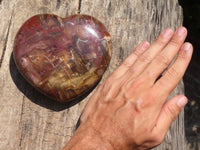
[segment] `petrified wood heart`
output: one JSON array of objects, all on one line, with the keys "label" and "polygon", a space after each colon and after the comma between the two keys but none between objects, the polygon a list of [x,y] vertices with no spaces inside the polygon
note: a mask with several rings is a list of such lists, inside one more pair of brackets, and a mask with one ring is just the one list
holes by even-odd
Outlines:
[{"label": "petrified wood heart", "polygon": [[18,32],[16,36],[14,47],[14,59],[19,70],[26,80],[40,91],[51,98],[61,102],[69,101],[82,95],[92,88],[100,79],[108,66],[111,56],[111,40],[110,35],[103,24],[93,17],[85,15],[74,15],[66,18],[62,18],[55,15],[46,14],[42,15],[38,15],[34,16],[24,23]]}]

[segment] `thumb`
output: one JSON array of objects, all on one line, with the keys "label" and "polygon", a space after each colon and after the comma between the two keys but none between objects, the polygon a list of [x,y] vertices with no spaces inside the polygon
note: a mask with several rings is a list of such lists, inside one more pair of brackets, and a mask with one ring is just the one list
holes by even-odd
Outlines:
[{"label": "thumb", "polygon": [[153,130],[152,131],[157,133],[158,134],[164,134],[162,135],[163,139],[168,130],[172,122],[176,119],[178,115],[186,104],[187,104],[188,101],[186,97],[182,95],[180,95],[173,97],[173,98],[166,102],[161,110],[160,115],[158,117],[157,122]]}]

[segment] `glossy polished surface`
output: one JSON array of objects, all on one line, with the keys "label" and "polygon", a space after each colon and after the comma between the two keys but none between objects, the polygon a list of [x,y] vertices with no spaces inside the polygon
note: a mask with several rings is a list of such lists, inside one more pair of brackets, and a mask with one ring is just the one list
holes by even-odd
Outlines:
[{"label": "glossy polished surface", "polygon": [[19,70],[26,80],[40,91],[51,98],[61,102],[69,101],[82,95],[92,88],[100,79],[108,66],[111,56],[111,40],[110,35],[103,24],[93,17],[85,15],[75,15],[65,18],[61,18],[55,15],[44,14],[46,15],[40,15],[34,16],[24,23],[18,32],[15,40],[14,51],[14,59]]}]

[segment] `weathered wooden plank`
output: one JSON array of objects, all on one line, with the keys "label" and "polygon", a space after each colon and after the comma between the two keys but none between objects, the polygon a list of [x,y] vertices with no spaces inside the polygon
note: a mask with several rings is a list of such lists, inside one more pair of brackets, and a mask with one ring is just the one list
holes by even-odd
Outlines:
[{"label": "weathered wooden plank", "polygon": [[[177,1],[165,0],[155,0],[151,1],[147,0],[97,0],[92,1],[86,0],[25,0],[11,0],[9,1],[3,0],[0,6],[1,25],[0,34],[1,41],[0,46],[0,58],[2,58],[2,62],[0,66],[0,86],[2,90],[0,92],[0,149],[28,149],[47,150],[60,149],[65,145],[72,135],[75,129],[77,121],[83,109],[91,94],[82,101],[76,104],[79,101],[63,105],[59,104],[50,100],[33,89],[21,76],[17,70],[12,57],[12,52],[15,35],[20,26],[30,17],[39,13],[53,13],[64,17],[78,12],[91,15],[102,21],[108,28],[112,36],[113,42],[113,54],[110,66],[104,77],[104,79],[120,65],[120,64],[128,55],[138,43],[144,40],[153,41],[160,31],[167,27],[175,28],[182,24],[182,13]],[[169,132],[165,142],[157,149],[184,150],[184,143],[183,112],[177,120],[172,126],[171,132]],[[173,94],[179,94],[183,92],[182,82],[176,89]]]},{"label": "weathered wooden plank", "polygon": [[[0,8],[0,15],[1,13],[0,22],[1,26],[0,31],[0,89],[1,87],[0,94],[0,123],[0,149],[6,149],[8,148],[13,149],[14,147],[18,147],[19,140],[18,135],[21,133],[18,131],[19,127],[19,122],[21,114],[21,106],[22,102],[21,100],[17,100],[16,97],[20,97],[22,98],[24,96],[15,93],[17,90],[13,83],[9,73],[9,54],[12,52],[8,50],[11,49],[10,42],[11,35],[10,31],[11,29],[13,12],[16,1],[17,0],[12,0],[8,1],[1,1]],[[11,90],[14,93],[10,93]]]},{"label": "weathered wooden plank", "polygon": [[[123,1],[119,0],[98,0],[92,1],[86,0],[82,0],[81,13],[86,14],[92,15],[98,18],[104,22],[108,28],[111,33],[113,41],[113,54],[110,66],[105,76],[107,76],[116,69],[119,64],[128,56],[136,45],[141,42],[145,40],[152,42],[158,35],[162,30],[168,27],[175,29],[182,24],[182,9],[178,4],[177,0],[172,1],[170,0],[150,0],[127,0]],[[185,144],[184,123],[184,116],[182,111],[177,120],[173,124],[170,130],[168,133],[164,143],[155,149],[159,150],[163,149],[178,150],[184,150],[186,146]],[[181,82],[171,95],[183,94],[183,83]]]}]

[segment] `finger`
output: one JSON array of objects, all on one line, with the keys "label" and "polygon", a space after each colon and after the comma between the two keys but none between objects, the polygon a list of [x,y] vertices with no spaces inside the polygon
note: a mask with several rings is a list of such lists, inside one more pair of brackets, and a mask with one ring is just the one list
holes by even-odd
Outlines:
[{"label": "finger", "polygon": [[143,42],[136,47],[133,51],[125,60],[116,71],[114,71],[112,75],[115,79],[119,78],[123,75],[124,75],[127,70],[131,67],[140,55],[150,47],[150,44],[146,41]]},{"label": "finger", "polygon": [[159,53],[152,62],[147,68],[144,73],[145,75],[149,75],[151,77],[152,85],[155,81],[161,74],[170,64],[180,49],[187,35],[187,31],[186,28],[182,27],[181,27],[177,29],[173,37],[166,47],[165,46],[164,50]]},{"label": "finger", "polygon": [[[181,48],[181,49],[174,63],[164,74],[154,85],[152,88],[152,90],[157,91],[159,91],[158,94],[159,97],[162,97],[162,99],[166,99],[172,91],[175,88],[182,78],[191,59],[193,48],[191,44],[189,43],[185,43]],[[158,90],[158,89],[162,89],[163,90]],[[160,102],[163,103],[164,103],[164,101]]]},{"label": "finger", "polygon": [[129,70],[129,75],[131,75],[133,79],[134,78],[141,74],[149,63],[150,63],[159,52],[163,50],[163,49],[168,43],[172,37],[174,33],[173,30],[169,29],[167,29],[163,31],[157,39],[150,47],[149,49],[142,54],[132,66]]},{"label": "finger", "polygon": [[181,111],[183,107],[187,104],[188,101],[186,97],[182,95],[181,95],[174,97],[164,104],[163,108],[161,110],[160,115],[159,115],[155,126],[152,131],[154,133],[152,134],[158,135],[158,133],[161,137],[165,138],[164,137],[170,126],[172,122],[176,119],[178,115]]}]

